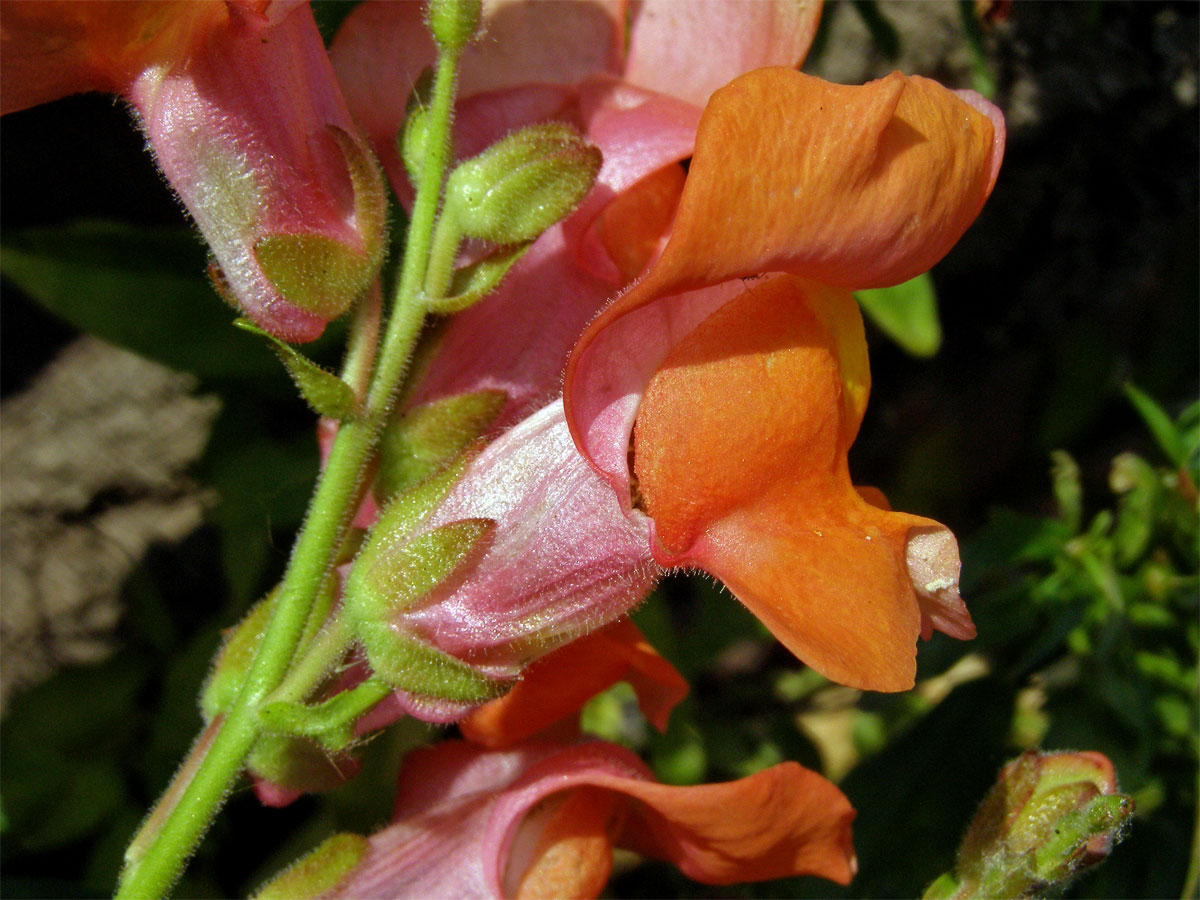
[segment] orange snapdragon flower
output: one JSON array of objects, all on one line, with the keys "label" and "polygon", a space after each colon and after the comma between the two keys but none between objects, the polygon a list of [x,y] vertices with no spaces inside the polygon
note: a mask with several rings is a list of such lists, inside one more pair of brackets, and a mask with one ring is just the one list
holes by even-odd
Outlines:
[{"label": "orange snapdragon flower", "polygon": [[[932,520],[890,511],[878,491],[854,489],[846,458],[864,413],[870,383],[862,321],[850,290],[896,284],[927,270],[949,250],[977,215],[994,184],[1003,150],[1003,119],[982,97],[897,73],[859,88],[835,85],[784,68],[750,72],[713,94],[701,122],[692,163],[669,240],[660,258],[589,326],[566,368],[564,395],[567,420],[578,447],[623,499],[627,509],[651,517],[653,556],[664,565],[697,565],[721,579],[799,658],[838,682],[861,688],[901,691],[915,682],[915,639],[937,629],[959,638],[974,636],[974,626],[957,592],[958,554],[951,532]],[[769,279],[743,281],[765,273],[789,273]]]}]

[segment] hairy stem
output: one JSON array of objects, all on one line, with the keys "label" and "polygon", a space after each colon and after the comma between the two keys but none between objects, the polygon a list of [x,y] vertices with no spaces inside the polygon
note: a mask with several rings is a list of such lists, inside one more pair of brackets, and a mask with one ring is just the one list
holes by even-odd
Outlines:
[{"label": "hairy stem", "polygon": [[342,424],[316,488],[281,584],[278,602],[238,696],[196,764],[182,768],[130,846],[116,897],[162,897],[169,891],[240,775],[244,762],[260,735],[259,710],[284,678],[291,665],[309,615],[357,503],[364,474],[407,368],[426,313],[420,296],[445,172],[450,156],[450,130],[458,51],[447,51],[439,57],[423,171],[414,206],[394,306],[370,382],[362,416]]}]

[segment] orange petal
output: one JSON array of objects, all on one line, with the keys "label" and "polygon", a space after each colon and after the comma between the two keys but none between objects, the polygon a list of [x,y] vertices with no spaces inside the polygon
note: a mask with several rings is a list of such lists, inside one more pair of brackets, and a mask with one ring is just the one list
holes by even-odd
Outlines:
[{"label": "orange petal", "polygon": [[671,164],[646,177],[611,201],[597,219],[596,226],[599,239],[618,270],[622,283],[627,283],[639,275],[660,247],[671,223],[685,179],[683,168],[677,164]]},{"label": "orange petal", "polygon": [[895,73],[863,86],[838,85],[778,67],[749,73],[714,94],[702,119],[689,177],[659,278],[674,288],[699,286],[764,271],[788,271],[830,284],[857,289],[899,283],[929,269],[950,249],[978,214],[993,185],[999,162],[993,118],[955,93],[930,80]]},{"label": "orange petal", "polygon": [[[796,656],[836,681],[860,688],[895,691],[911,687],[915,672],[915,642],[922,629],[922,615],[909,564],[910,536],[948,532],[930,520],[877,508],[862,498],[850,482],[846,455],[865,401],[862,324],[850,293],[785,276],[757,283],[719,309],[676,345],[649,383],[639,408],[634,434],[634,467],[645,509],[652,518],[659,562],[698,564],[722,580]],[[949,565],[931,552],[932,566]]]},{"label": "orange petal", "polygon": [[546,798],[523,819],[512,843],[505,875],[505,895],[522,900],[556,900],[560,898],[598,897],[606,885],[612,866],[612,839],[609,833],[614,820],[622,812],[617,796],[610,792],[590,787],[583,787]]},{"label": "orange petal", "polygon": [[[714,94],[701,120],[693,157],[670,238],[660,258],[635,285],[609,305],[586,329],[569,359],[564,379],[564,399],[569,427],[581,451],[616,484],[624,478],[622,460],[604,452],[602,434],[632,421],[626,398],[635,398],[677,334],[690,326],[688,292],[701,287],[718,292],[732,280],[781,270],[840,287],[860,288],[900,282],[929,268],[941,258],[976,216],[994,184],[1004,146],[1003,120],[998,110],[972,92],[954,93],[929,80],[895,74],[858,88],[837,85],[777,67],[745,74]],[[630,314],[646,308],[638,322]]]},{"label": "orange petal", "polygon": [[660,730],[664,730],[670,710],[687,694],[688,685],[674,668],[656,652],[632,622],[621,620],[608,627],[581,638],[534,663],[520,682],[507,694],[475,710],[458,724],[463,735],[473,742],[492,748],[506,747],[532,736],[560,721],[576,715],[583,704],[597,693],[622,680],[629,682],[634,688],[645,717]]},{"label": "orange petal", "polygon": [[712,885],[814,874],[847,885],[856,870],[850,828],[855,812],[838,788],[818,774],[789,761],[734,782],[686,787],[667,786],[647,781],[627,781],[616,789],[642,802],[630,805],[628,819],[617,843],[643,854],[673,862],[689,877]]},{"label": "orange petal", "polygon": [[226,15],[224,3],[113,2],[109,0],[58,2],[39,0],[32,2],[5,2],[0,33],[0,79],[4,83],[0,112],[6,114],[75,93],[93,90],[121,93],[144,67],[163,54],[181,55],[191,35],[198,32],[203,24],[222,21]]},{"label": "orange petal", "polygon": [[796,66],[804,59],[815,35],[822,6],[816,0],[691,0],[647,0],[634,9],[624,78],[631,83],[681,98],[702,107],[713,91],[742,73],[766,66]]}]

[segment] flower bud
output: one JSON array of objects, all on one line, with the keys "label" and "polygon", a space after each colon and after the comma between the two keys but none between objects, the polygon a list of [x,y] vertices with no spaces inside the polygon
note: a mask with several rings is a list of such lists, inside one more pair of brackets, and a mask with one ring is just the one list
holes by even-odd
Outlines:
[{"label": "flower bud", "polygon": [[430,0],[428,8],[428,25],[434,38],[442,49],[448,51],[458,51],[465,47],[475,35],[481,18],[481,0]]},{"label": "flower bud", "polygon": [[425,67],[410,93],[406,106],[404,121],[396,139],[396,150],[402,161],[409,178],[414,186],[419,184],[426,153],[429,127],[429,108],[432,96],[433,76],[433,68]]},{"label": "flower bud", "polygon": [[1113,763],[1097,752],[1044,753],[1030,750],[1005,766],[975,817],[959,851],[955,871],[942,876],[926,891],[926,898],[1015,897],[1039,896],[1106,858],[1134,811],[1132,798],[1118,793]]},{"label": "flower bud", "polygon": [[502,139],[477,156],[460,164],[449,177],[446,188],[446,213],[455,216],[463,234],[501,244],[513,244],[533,240],[544,230],[567,215],[589,191],[600,168],[601,156],[598,149],[585,143],[569,126],[561,123],[547,123],[522,129]]}]

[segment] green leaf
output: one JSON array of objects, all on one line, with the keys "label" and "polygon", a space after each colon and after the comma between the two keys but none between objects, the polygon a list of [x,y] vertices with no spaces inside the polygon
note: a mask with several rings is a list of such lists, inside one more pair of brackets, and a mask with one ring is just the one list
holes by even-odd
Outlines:
[{"label": "green leaf", "polygon": [[901,284],[886,288],[861,290],[855,294],[866,316],[908,353],[920,357],[931,357],[939,350],[942,339],[942,332],[938,315],[936,292],[930,275],[926,273]]},{"label": "green leaf", "polygon": [[285,342],[266,332],[247,319],[241,317],[234,322],[235,326],[267,340],[283,364],[309,406],[319,415],[338,420],[348,419],[357,412],[358,402],[353,390],[337,376],[321,367]]},{"label": "green leaf", "polygon": [[1123,385],[1123,391],[1170,462],[1177,466],[1183,465],[1188,454],[1184,439],[1175,423],[1163,408],[1147,394],[1130,383]]},{"label": "green leaf", "polygon": [[[220,533],[222,567],[230,583],[239,613],[279,576],[272,569],[282,565],[274,533],[294,531],[302,520],[318,469],[317,443],[310,430],[284,437],[270,433],[266,419],[269,407],[244,393],[230,394],[218,418],[203,467],[204,481],[218,490],[222,500],[210,514]],[[261,355],[278,377],[277,365],[266,353]]]},{"label": "green leaf", "polygon": [[530,242],[492,254],[471,265],[455,271],[448,296],[441,298],[426,298],[426,308],[433,314],[450,314],[466,309],[495,290],[507,273],[532,245]]},{"label": "green leaf", "polygon": [[1079,466],[1067,451],[1057,450],[1051,453],[1052,464],[1051,475],[1054,495],[1058,506],[1060,519],[1064,522],[1072,534],[1077,533],[1081,527],[1083,500]]},{"label": "green leaf", "polygon": [[1112,541],[1118,564],[1129,567],[1146,552],[1153,537],[1162,491],[1162,486],[1157,472],[1150,464],[1135,454],[1126,452],[1114,458],[1110,474],[1110,488],[1119,495],[1116,520],[1112,533]]},{"label": "green leaf", "polygon": [[0,272],[40,304],[76,328],[175,368],[207,377],[257,379],[267,376],[273,367],[265,358],[243,352],[229,336],[229,309],[219,301],[206,277],[206,251],[193,233],[180,229],[147,228],[102,221],[80,221],[61,227],[7,231],[0,249]]}]

